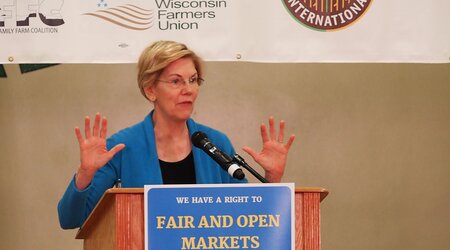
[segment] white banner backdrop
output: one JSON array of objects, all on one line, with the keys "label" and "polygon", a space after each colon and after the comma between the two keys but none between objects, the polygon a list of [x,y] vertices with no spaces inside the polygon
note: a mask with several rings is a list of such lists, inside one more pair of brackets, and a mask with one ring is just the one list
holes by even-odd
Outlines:
[{"label": "white banner backdrop", "polygon": [[294,62],[408,62],[449,63],[450,27],[450,0],[399,0],[393,1],[379,0],[101,0],[66,1],[62,0],[0,0],[0,63],[134,63],[143,49],[152,42],[158,40],[174,40],[183,42],[196,51],[206,60],[213,61]]}]

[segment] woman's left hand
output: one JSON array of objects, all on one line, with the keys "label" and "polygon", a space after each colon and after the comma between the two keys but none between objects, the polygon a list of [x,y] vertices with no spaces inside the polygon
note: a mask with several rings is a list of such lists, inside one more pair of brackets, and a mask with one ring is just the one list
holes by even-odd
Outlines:
[{"label": "woman's left hand", "polygon": [[265,171],[265,177],[270,183],[280,182],[282,177],[284,173],[288,153],[291,146],[294,140],[295,135],[291,135],[286,143],[287,144],[283,144],[284,136],[285,123],[282,119],[280,122],[278,136],[276,133],[274,122],[274,118],[270,116],[269,121],[269,134],[268,136],[266,125],[262,123],[260,127],[263,146],[261,152],[257,153],[252,148],[248,147],[243,147],[243,150],[251,156]]}]

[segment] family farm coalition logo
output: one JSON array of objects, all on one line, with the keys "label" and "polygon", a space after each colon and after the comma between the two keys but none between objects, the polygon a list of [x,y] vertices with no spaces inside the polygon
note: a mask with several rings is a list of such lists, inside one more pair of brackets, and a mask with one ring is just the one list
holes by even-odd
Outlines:
[{"label": "family farm coalition logo", "polygon": [[371,4],[372,0],[283,0],[284,5],[293,17],[301,23],[312,29],[320,31],[332,31],[344,28],[353,23],[363,15]]},{"label": "family farm coalition logo", "polygon": [[[207,22],[217,17],[216,9],[222,9],[227,8],[228,0],[153,0],[154,4],[152,8],[138,4],[132,1],[126,4],[112,6],[105,0],[98,0],[97,10],[82,14],[84,15],[98,18],[111,24],[127,29],[140,31],[152,28],[158,29],[162,31],[171,30],[198,30],[203,22]],[[110,2],[115,2],[111,0]]]},{"label": "family farm coalition logo", "polygon": [[2,0],[0,3],[0,34],[40,33],[57,33],[58,29],[57,26],[61,26],[65,23],[63,18],[60,13],[64,2],[64,0],[34,0],[22,1]]}]

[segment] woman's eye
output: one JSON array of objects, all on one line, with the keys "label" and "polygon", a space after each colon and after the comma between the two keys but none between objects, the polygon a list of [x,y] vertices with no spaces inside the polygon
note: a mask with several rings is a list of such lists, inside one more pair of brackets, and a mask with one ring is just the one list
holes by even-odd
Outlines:
[{"label": "woman's eye", "polygon": [[178,85],[180,83],[180,79],[176,79],[169,81],[174,85]]}]

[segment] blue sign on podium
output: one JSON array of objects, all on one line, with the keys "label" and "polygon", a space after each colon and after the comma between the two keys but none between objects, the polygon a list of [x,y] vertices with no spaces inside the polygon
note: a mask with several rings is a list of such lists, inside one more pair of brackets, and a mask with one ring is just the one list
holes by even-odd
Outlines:
[{"label": "blue sign on podium", "polygon": [[265,249],[269,250],[278,249],[288,250],[295,248],[294,183],[285,183],[283,184],[239,184],[171,185],[146,185],[144,194],[145,204],[145,250],[158,250],[167,249],[171,250],[204,249]]}]

